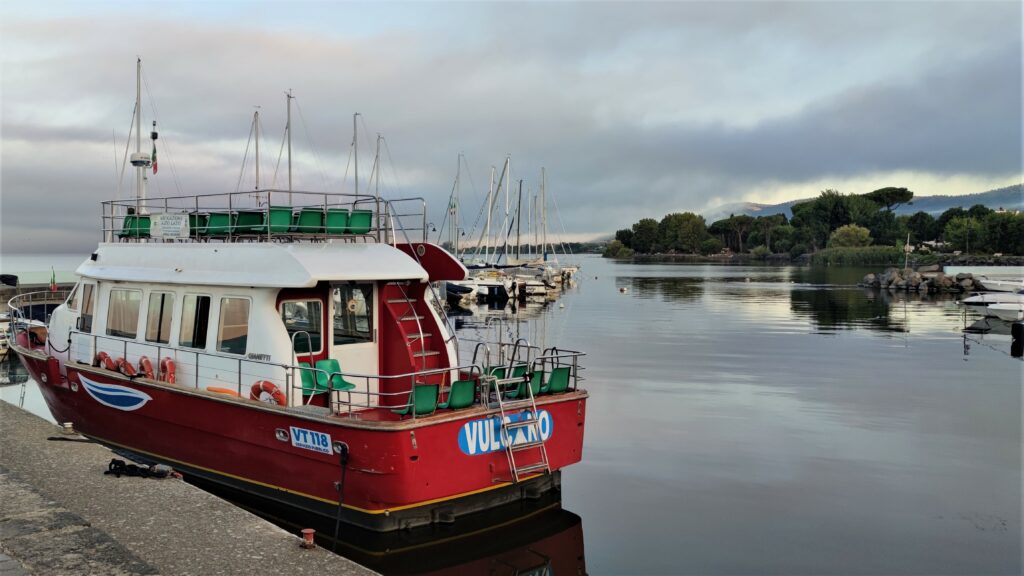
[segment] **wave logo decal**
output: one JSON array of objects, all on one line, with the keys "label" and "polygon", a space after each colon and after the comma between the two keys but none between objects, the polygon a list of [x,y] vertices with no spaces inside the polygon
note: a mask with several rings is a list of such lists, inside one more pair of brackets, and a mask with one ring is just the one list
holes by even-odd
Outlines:
[{"label": "wave logo decal", "polygon": [[79,375],[82,385],[90,396],[102,405],[124,411],[133,411],[140,408],[152,399],[148,394],[128,387],[117,385],[100,383]]},{"label": "wave logo decal", "polygon": [[[505,449],[505,444],[501,429],[501,417],[493,417],[469,421],[460,428],[458,438],[459,447],[464,454],[471,455],[477,455],[490,453]],[[536,425],[519,427],[509,431],[512,437],[512,446],[537,441],[537,434],[540,433],[540,439],[545,441],[551,436],[553,429],[553,421],[551,415],[545,410],[538,410],[537,415],[538,421]],[[506,421],[512,423],[532,419],[534,415],[528,411],[507,416]]]}]

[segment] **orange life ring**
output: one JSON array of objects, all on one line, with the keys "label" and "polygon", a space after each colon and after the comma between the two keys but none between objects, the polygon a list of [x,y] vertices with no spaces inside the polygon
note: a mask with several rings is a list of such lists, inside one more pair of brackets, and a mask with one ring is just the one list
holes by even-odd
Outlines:
[{"label": "orange life ring", "polygon": [[154,379],[154,372],[151,360],[146,356],[141,356],[139,360],[139,370],[144,374],[146,378],[150,379]]},{"label": "orange life ring", "polygon": [[160,367],[159,380],[172,384],[176,383],[175,372],[175,365],[173,359],[168,356],[160,360]]},{"label": "orange life ring", "polygon": [[130,377],[138,374],[134,366],[123,357],[119,357],[115,362],[117,369],[123,374]]},{"label": "orange life ring", "polygon": [[113,359],[111,359],[107,353],[100,351],[96,356],[95,364],[108,370],[117,370],[117,366]]},{"label": "orange life ring", "polygon": [[[250,399],[255,400],[260,400],[268,402],[272,401],[278,405],[285,406],[287,402],[285,395],[273,382],[262,380],[254,383],[251,388],[250,393]],[[269,399],[264,399],[263,394],[268,394]]]}]

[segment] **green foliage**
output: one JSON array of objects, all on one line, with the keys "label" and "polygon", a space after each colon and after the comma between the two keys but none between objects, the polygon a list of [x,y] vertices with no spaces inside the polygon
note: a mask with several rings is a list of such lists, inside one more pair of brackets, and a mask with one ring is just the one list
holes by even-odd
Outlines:
[{"label": "green foliage", "polygon": [[766,258],[772,252],[764,245],[759,245],[749,251],[756,259],[761,260],[765,260]]},{"label": "green foliage", "polygon": [[831,234],[828,244],[830,248],[855,247],[861,247],[870,245],[872,241],[870,231],[866,228],[853,224],[849,224],[840,227]]},{"label": "green foliage", "polygon": [[874,202],[883,207],[890,212],[900,205],[911,202],[914,193],[905,188],[885,187],[863,195],[863,197]]},{"label": "green foliage", "polygon": [[973,249],[976,253],[984,251],[982,234],[984,230],[981,220],[968,216],[962,216],[951,219],[946,225],[944,232],[944,237],[946,241],[952,245],[953,249],[968,252]]},{"label": "green foliage", "polygon": [[632,249],[636,252],[643,253],[652,253],[658,238],[658,222],[651,218],[645,218],[633,225]]},{"label": "green foliage", "polygon": [[1024,213],[1013,214],[1008,212],[993,212],[985,217],[983,224],[984,233],[982,238],[982,242],[988,252],[996,252],[1010,254],[1024,254]]},{"label": "green foliage", "polygon": [[949,208],[939,216],[936,221],[936,230],[937,234],[943,234],[946,226],[951,219],[958,217],[963,217],[967,215],[967,213],[963,208],[957,207]]},{"label": "green foliage", "polygon": [[632,244],[633,233],[632,229],[622,229],[615,232],[615,240],[617,240],[625,247],[629,248]]},{"label": "green foliage", "polygon": [[633,256],[633,250],[624,246],[622,242],[618,240],[612,240],[607,246],[602,256],[608,258],[627,258]]},{"label": "green foliage", "polygon": [[893,246],[867,246],[865,247],[852,247],[830,248],[814,253],[811,258],[811,265],[853,265],[857,266],[902,264],[904,256],[903,251]]},{"label": "green foliage", "polygon": [[706,225],[703,217],[687,212],[666,215],[659,224],[658,231],[658,240],[657,244],[660,251],[673,251],[687,253],[697,253],[700,248],[700,243],[707,235]]},{"label": "green foliage", "polygon": [[711,255],[720,253],[724,247],[723,242],[717,238],[713,237],[709,237],[701,242],[700,250],[703,255]]},{"label": "green foliage", "polygon": [[791,257],[795,258],[804,254],[808,253],[809,250],[806,244],[801,243],[797,243],[792,246],[789,252]]},{"label": "green foliage", "polygon": [[993,210],[981,204],[976,204],[969,208],[966,215],[975,219],[982,220],[990,214],[994,212]]},{"label": "green foliage", "polygon": [[906,228],[910,232],[911,242],[917,244],[927,241],[932,241],[936,239],[938,235],[938,230],[935,218],[923,211],[919,211],[906,218],[905,224]]}]

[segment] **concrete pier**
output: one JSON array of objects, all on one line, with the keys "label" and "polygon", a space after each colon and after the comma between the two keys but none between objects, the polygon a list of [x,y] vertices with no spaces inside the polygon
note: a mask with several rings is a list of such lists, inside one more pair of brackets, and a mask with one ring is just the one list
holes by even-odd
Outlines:
[{"label": "concrete pier", "polygon": [[24,574],[145,574],[210,575],[296,574],[373,575],[372,571],[321,548],[306,550],[299,547],[300,539],[258,517],[180,480],[104,475],[111,458],[119,457],[96,443],[67,440],[58,427],[5,402],[0,402],[0,575],[9,576]]}]

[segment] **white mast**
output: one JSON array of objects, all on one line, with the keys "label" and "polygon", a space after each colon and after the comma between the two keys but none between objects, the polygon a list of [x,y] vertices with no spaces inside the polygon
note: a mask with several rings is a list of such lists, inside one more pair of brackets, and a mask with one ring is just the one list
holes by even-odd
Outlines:
[{"label": "white mast", "polygon": [[290,88],[286,94],[287,110],[286,130],[287,136],[288,162],[288,177],[289,205],[293,205],[292,190],[292,157],[291,134],[291,101],[293,98],[292,91]]},{"label": "white mast", "polygon": [[374,174],[373,174],[375,185],[375,196],[378,203],[380,200],[379,182],[380,176],[380,146],[382,137],[378,132],[377,136],[374,166]]},{"label": "white mast", "polygon": [[505,183],[505,210],[501,233],[503,237],[503,253],[506,259],[506,264],[508,261],[508,236],[507,232],[509,213],[509,187],[508,183],[511,181],[510,166],[510,156],[507,155],[505,169],[505,179],[503,179]]},{"label": "white mast", "polygon": [[142,151],[141,144],[141,58],[137,58],[137,73],[135,110],[134,114],[135,118],[135,126],[136,152],[131,155],[131,163],[136,169],[137,182],[136,187],[136,203],[135,212],[144,214],[147,210],[145,206],[146,194],[146,176],[145,171],[151,164],[151,160],[150,156]]},{"label": "white mast", "polygon": [[355,194],[358,195],[358,150],[357,127],[357,118],[359,114],[358,112],[353,114],[353,137],[354,159],[354,166]]},{"label": "white mast", "polygon": [[546,214],[547,205],[546,200],[546,175],[545,168],[542,167],[541,172],[541,216],[540,214],[542,231],[542,261],[546,263],[547,259],[546,253],[547,247],[547,237]]},{"label": "white mast", "polygon": [[[260,167],[259,144],[259,108],[257,105],[257,109],[254,113],[255,148],[255,189],[258,191],[260,187],[259,181],[260,177]],[[257,194],[257,204],[259,201],[259,197]]]},{"label": "white mast", "polygon": [[458,257],[458,248],[459,232],[458,225],[459,195],[461,168],[463,154],[459,152],[457,159],[457,173],[455,183],[454,197],[450,209],[451,227],[450,225],[451,241],[451,248],[454,254]]},{"label": "white mast", "polygon": [[488,206],[487,217],[484,236],[485,241],[484,262],[490,262],[490,240],[491,214],[493,207],[494,185],[494,178],[496,169],[493,165],[491,168],[490,182],[487,203],[488,201]]}]

